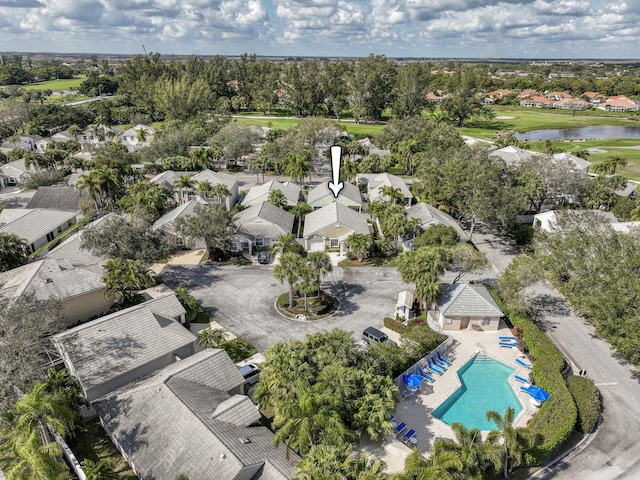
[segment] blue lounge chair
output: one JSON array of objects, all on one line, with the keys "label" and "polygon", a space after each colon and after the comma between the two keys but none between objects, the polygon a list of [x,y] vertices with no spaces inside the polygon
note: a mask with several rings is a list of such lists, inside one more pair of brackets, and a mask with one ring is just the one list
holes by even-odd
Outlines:
[{"label": "blue lounge chair", "polygon": [[431,382],[434,382],[435,380],[434,378],[428,375],[424,372],[420,366],[418,366],[417,369],[420,376],[425,379]]},{"label": "blue lounge chair", "polygon": [[428,366],[424,368],[426,368],[428,369],[430,373],[436,374],[440,376],[443,375],[443,371],[436,369],[430,366]]},{"label": "blue lounge chair", "polygon": [[394,426],[394,431],[396,436],[403,432],[407,426],[405,422],[400,422],[395,428]]},{"label": "blue lounge chair", "polygon": [[411,439],[414,439],[416,432],[414,429],[410,429],[404,434],[403,438],[404,436],[403,442],[408,445],[410,444],[408,443],[415,443],[415,439],[414,442],[411,442]]},{"label": "blue lounge chair", "polygon": [[498,337],[500,341],[507,341],[509,340],[514,341],[517,339],[513,336],[500,336]]},{"label": "blue lounge chair", "polygon": [[515,361],[517,364],[523,367],[527,368],[531,368],[532,366],[532,364],[530,364],[518,358],[516,358]]},{"label": "blue lounge chair", "polygon": [[437,365],[432,362],[431,358],[429,358],[428,361],[428,365],[429,369],[441,375],[443,374],[445,370],[441,367]]},{"label": "blue lounge chair", "polygon": [[433,364],[445,370],[447,369],[447,366],[443,363],[439,361],[433,356],[431,356],[430,359],[432,360]]},{"label": "blue lounge chair", "polygon": [[522,383],[530,383],[530,381],[529,380],[517,375],[514,376],[515,380],[516,380]]},{"label": "blue lounge chair", "polygon": [[442,356],[438,350],[437,355],[438,360],[446,365],[450,366],[451,364],[451,362],[444,358]]},{"label": "blue lounge chair", "polygon": [[500,343],[499,341],[499,346],[504,347],[516,347],[517,349],[518,345],[515,343],[511,342],[501,341]]}]

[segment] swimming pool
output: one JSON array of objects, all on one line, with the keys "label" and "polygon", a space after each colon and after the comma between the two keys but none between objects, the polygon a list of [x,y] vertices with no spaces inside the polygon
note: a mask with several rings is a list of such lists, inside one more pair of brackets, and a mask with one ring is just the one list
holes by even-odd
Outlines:
[{"label": "swimming pool", "polygon": [[522,405],[508,382],[509,376],[513,373],[514,369],[486,355],[476,355],[457,371],[462,386],[433,411],[432,415],[449,425],[455,422],[460,422],[470,429],[475,427],[481,430],[491,430],[497,428],[496,424],[486,420],[486,411],[495,410],[502,416],[508,407],[514,408],[516,416],[522,409]]}]

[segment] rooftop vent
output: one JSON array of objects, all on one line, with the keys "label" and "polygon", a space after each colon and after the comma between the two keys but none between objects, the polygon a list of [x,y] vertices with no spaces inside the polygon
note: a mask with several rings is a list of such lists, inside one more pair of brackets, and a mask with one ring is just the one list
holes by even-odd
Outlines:
[{"label": "rooftop vent", "polygon": [[52,283],[52,279],[50,278],[46,278],[45,281],[45,283]]},{"label": "rooftop vent", "polygon": [[249,438],[245,437],[241,437],[240,439],[239,437],[240,442],[244,444],[248,444],[252,442],[251,441]]}]

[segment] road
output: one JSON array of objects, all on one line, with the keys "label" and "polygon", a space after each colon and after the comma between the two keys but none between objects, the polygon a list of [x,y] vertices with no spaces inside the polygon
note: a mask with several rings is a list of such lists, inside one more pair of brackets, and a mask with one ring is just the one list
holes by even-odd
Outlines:
[{"label": "road", "polygon": [[[550,467],[543,469],[531,478],[537,479],[582,480],[630,480],[640,478],[640,372],[619,359],[608,343],[595,335],[594,330],[583,318],[575,314],[560,293],[547,283],[537,283],[527,291],[538,310],[537,319],[545,328],[547,333],[570,363],[574,371],[585,370],[587,377],[593,380],[600,390],[603,404],[602,423],[594,434],[582,445],[566,457]],[[517,254],[504,240],[492,235],[474,234],[473,241],[479,250],[484,251],[497,271],[503,271]]]}]

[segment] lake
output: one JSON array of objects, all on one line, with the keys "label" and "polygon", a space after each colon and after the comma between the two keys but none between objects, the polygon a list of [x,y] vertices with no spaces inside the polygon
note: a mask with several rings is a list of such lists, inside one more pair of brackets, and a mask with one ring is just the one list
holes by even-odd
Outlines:
[{"label": "lake", "polygon": [[609,138],[640,138],[640,126],[589,126],[585,127],[541,130],[535,130],[522,133],[516,133],[516,138],[532,141],[543,140],[547,139],[554,140],[596,139]]}]

